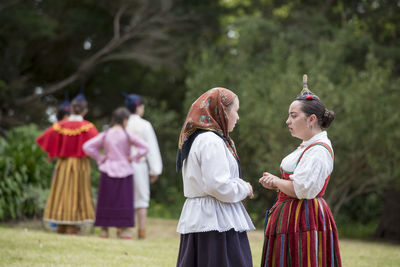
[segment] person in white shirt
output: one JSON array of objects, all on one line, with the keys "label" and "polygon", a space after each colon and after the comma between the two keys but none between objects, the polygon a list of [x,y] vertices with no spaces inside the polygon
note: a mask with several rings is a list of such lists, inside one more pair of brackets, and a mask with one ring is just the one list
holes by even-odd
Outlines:
[{"label": "person in white shirt", "polygon": [[309,91],[307,85],[307,76],[303,75],[303,89],[301,93],[291,104],[289,108],[289,116],[286,122],[292,136],[302,140],[300,146],[282,160],[281,165],[282,179],[266,171],[259,181],[266,189],[278,190],[277,200],[271,209],[267,212],[264,247],[263,248],[261,266],[265,267],[272,266],[341,266],[341,261],[338,238],[338,234],[334,219],[329,207],[323,198],[327,186],[333,169],[334,155],[331,142],[328,138],[327,132],[322,130],[329,127],[334,118],[334,113],[326,108],[318,96]]},{"label": "person in white shirt", "polygon": [[[138,228],[138,238],[143,240],[146,236],[146,230],[147,208],[149,207],[150,197],[150,183],[156,182],[163,168],[161,155],[158,144],[156,135],[150,122],[142,118],[145,110],[144,102],[140,96],[136,94],[125,95],[125,105],[131,113],[127,124],[126,131],[137,136],[146,143],[148,147],[148,154],[138,162],[133,162],[132,164],[135,172],[134,181],[134,202],[135,212],[137,216]],[[132,153],[134,156],[137,152],[135,147],[132,147]]]},{"label": "person in white shirt", "polygon": [[214,88],[209,90],[197,99],[192,105],[181,131],[177,159],[177,171],[182,171],[184,193],[186,200],[182,210],[177,229],[180,234],[180,245],[177,263],[178,267],[191,267],[240,266],[247,267],[252,266],[252,258],[247,233],[255,228],[241,201],[248,197],[253,198],[253,191],[252,186],[241,178],[239,159],[233,141],[228,134],[233,130],[238,120],[239,98],[231,91],[224,88]]}]

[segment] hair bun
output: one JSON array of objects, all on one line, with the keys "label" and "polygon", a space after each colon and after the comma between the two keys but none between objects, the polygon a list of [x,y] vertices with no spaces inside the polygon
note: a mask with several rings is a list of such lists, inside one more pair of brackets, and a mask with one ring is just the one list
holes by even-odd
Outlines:
[{"label": "hair bun", "polygon": [[330,110],[326,109],[325,110],[324,114],[322,118],[322,122],[321,127],[326,128],[328,128],[334,119],[335,115],[334,117],[334,112]]}]

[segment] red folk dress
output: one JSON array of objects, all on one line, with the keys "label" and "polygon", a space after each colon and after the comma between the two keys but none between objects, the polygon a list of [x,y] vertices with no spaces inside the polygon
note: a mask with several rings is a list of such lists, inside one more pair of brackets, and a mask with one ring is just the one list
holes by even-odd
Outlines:
[{"label": "red folk dress", "polygon": [[[329,207],[323,198],[330,177],[325,178],[325,183],[319,194],[314,199],[298,199],[288,196],[282,192],[278,193],[276,202],[269,211],[265,232],[265,237],[263,249],[261,267],[274,266],[302,266],[306,267],[325,266],[341,266],[341,261],[339,249],[337,228],[333,217]],[[297,160],[296,167],[307,150],[314,146],[321,146],[327,149],[333,159],[333,153],[330,146],[322,142],[316,142],[311,144],[305,149]],[[281,168],[282,179],[290,180],[290,175],[294,172],[286,172]]]},{"label": "red folk dress", "polygon": [[67,119],[56,123],[50,127],[40,136],[36,140],[42,149],[47,152],[50,158],[55,157],[57,161],[51,185],[50,193],[43,216],[43,220],[65,225],[75,225],[92,222],[94,221],[95,215],[93,205],[90,180],[90,162],[83,150],[82,147],[85,142],[98,134],[97,130],[93,124],[83,119],[71,121]]}]

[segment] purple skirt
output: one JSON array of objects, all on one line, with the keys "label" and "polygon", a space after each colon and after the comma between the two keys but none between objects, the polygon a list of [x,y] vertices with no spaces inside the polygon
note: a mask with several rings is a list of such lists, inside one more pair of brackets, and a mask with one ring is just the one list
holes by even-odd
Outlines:
[{"label": "purple skirt", "polygon": [[102,171],[99,186],[97,204],[95,226],[106,227],[134,227],[133,188],[133,174],[124,178],[112,178]]},{"label": "purple skirt", "polygon": [[181,234],[177,267],[252,267],[252,257],[249,243],[246,232],[237,232],[232,229],[226,232],[222,232],[214,231],[197,233]]}]

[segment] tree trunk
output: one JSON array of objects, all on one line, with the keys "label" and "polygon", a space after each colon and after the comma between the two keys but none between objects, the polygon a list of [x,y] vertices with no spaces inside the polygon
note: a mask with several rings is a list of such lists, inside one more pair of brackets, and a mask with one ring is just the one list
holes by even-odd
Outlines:
[{"label": "tree trunk", "polygon": [[400,241],[400,224],[399,226],[400,220],[400,191],[395,189],[390,189],[386,194],[384,206],[379,225],[376,232],[375,236],[378,238],[392,240]]}]

